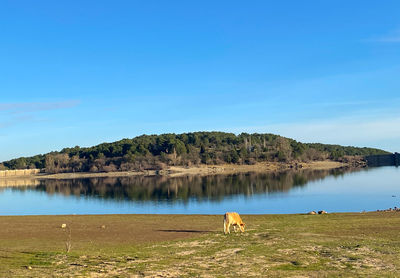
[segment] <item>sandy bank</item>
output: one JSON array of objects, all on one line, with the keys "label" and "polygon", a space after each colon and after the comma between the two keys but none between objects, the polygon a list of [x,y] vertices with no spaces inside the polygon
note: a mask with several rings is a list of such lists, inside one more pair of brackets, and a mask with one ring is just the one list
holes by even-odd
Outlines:
[{"label": "sandy bank", "polygon": [[332,161],[326,160],[328,161],[318,161],[307,163],[290,164],[273,162],[259,163],[252,165],[237,165],[233,164],[213,165],[207,165],[195,167],[190,167],[190,168],[178,166],[173,166],[169,167],[168,172],[169,176],[196,175],[224,174],[229,174],[249,172],[272,172],[283,171],[291,169],[297,170],[302,169],[313,169],[317,170],[338,168],[346,166],[346,164],[338,162]]},{"label": "sandy bank", "polygon": [[2,177],[0,179],[0,186],[13,186],[24,185],[32,182],[32,180],[49,179],[66,179],[83,178],[106,177],[113,177],[144,176],[151,176],[158,175],[174,177],[178,176],[197,175],[231,174],[249,172],[273,172],[289,170],[312,169],[318,170],[339,168],[348,166],[347,164],[328,160],[324,161],[318,161],[306,163],[295,163],[291,164],[274,162],[259,163],[252,165],[238,165],[234,164],[212,165],[202,165],[190,167],[176,166],[171,166],[164,170],[157,171],[153,170],[145,171],[128,171],[93,173],[86,172],[72,173],[44,174],[42,173],[34,175],[24,176]]}]

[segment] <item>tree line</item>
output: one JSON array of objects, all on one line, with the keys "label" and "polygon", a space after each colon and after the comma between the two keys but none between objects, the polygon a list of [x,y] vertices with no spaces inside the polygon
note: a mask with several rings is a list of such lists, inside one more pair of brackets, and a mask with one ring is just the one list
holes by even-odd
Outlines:
[{"label": "tree line", "polygon": [[254,164],[258,162],[304,162],[327,159],[340,160],[347,156],[361,156],[377,154],[385,154],[389,153],[380,149],[312,143],[303,143],[274,134],[243,133],[236,135],[232,133],[216,132],[192,132],[194,133],[151,135],[144,135],[129,139],[124,139],[111,143],[104,143],[91,147],[81,147],[65,148],[60,151],[39,155],[14,159],[0,163],[0,170],[11,169],[24,169],[31,168],[44,169],[48,173],[75,172],[103,172],[140,170],[160,170],[172,165],[179,166],[188,166],[204,164],[214,165],[227,163],[232,164]]}]

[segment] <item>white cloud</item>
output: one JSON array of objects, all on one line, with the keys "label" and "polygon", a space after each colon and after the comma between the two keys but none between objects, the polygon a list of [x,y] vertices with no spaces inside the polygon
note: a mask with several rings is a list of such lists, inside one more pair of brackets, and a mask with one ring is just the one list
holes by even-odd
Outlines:
[{"label": "white cloud", "polygon": [[22,123],[29,122],[38,121],[37,114],[42,111],[49,111],[70,108],[77,106],[81,102],[74,100],[68,100],[70,101],[54,102],[32,102],[10,103],[0,103],[0,114],[1,118],[0,125],[0,129],[14,126]]},{"label": "white cloud", "polygon": [[0,111],[21,112],[32,112],[49,110],[53,110],[73,107],[78,105],[81,102],[74,100],[68,100],[70,101],[56,102],[33,102],[11,103],[0,103]]},{"label": "white cloud", "polygon": [[375,40],[376,42],[380,42],[395,43],[400,42],[400,36],[396,37],[383,37]]},{"label": "white cloud", "polygon": [[399,43],[400,41],[400,30],[396,30],[396,31],[390,33],[384,36],[372,38],[365,41],[369,42],[374,42],[391,43]]},{"label": "white cloud", "polygon": [[247,132],[272,133],[295,139],[302,142],[308,142],[312,143],[317,142],[321,143],[371,147],[382,148],[391,151],[400,151],[400,116],[395,116],[397,117],[376,119],[376,120],[369,118],[364,119],[360,118],[344,118],[319,121],[314,121],[298,123],[290,123],[276,124],[264,126],[254,127],[239,128],[234,131]]}]

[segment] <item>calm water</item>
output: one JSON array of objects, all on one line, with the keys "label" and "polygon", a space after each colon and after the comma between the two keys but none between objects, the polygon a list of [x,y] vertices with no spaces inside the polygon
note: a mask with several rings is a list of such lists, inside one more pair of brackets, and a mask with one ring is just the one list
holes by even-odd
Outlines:
[{"label": "calm water", "polygon": [[393,207],[400,207],[400,168],[392,167],[380,167],[348,172],[336,170],[289,172],[278,174],[257,174],[253,173],[221,176],[168,178],[158,177],[103,178],[70,180],[43,180],[34,185],[18,187],[0,187],[0,215],[83,214],[112,214],[116,213],[161,214],[222,214],[228,211],[237,211],[243,214],[296,213],[304,213],[313,210],[325,210],[329,212],[368,211]]}]

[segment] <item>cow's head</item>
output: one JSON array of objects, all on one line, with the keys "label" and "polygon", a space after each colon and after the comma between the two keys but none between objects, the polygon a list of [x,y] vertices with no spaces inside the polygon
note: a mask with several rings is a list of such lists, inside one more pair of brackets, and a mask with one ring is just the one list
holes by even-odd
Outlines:
[{"label": "cow's head", "polygon": [[244,223],[242,223],[239,225],[241,232],[244,232],[245,226],[247,224]]}]

